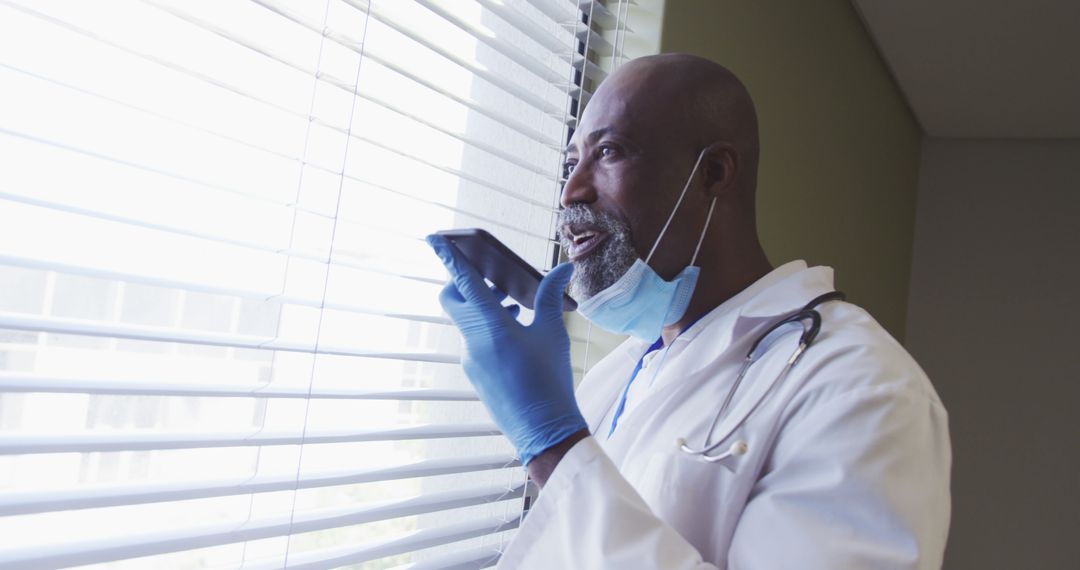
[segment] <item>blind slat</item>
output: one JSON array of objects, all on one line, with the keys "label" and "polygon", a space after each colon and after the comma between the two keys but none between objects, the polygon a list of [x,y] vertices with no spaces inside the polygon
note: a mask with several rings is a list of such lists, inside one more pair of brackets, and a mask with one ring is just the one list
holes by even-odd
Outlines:
[{"label": "blind slat", "polygon": [[514,529],[518,527],[520,520],[516,517],[505,519],[498,517],[487,518],[409,532],[393,538],[347,547],[319,550],[290,556],[287,561],[282,558],[251,565],[250,570],[272,570],[286,568],[292,570],[311,570],[331,568],[373,560],[419,549],[447,544],[476,537]]},{"label": "blind slat", "polygon": [[[479,3],[547,48],[560,53],[568,48],[574,52],[574,65],[577,70],[581,71],[581,63],[585,58],[576,52],[576,46],[539,27],[533,22],[500,0],[475,0]],[[591,27],[587,27],[579,20],[575,21],[571,16],[564,22],[558,22],[559,27],[563,29],[565,33],[576,37],[577,41],[584,43],[588,41],[590,51],[595,51],[599,56],[611,55],[614,48],[610,42]],[[598,71],[603,72],[598,68],[589,72]]]},{"label": "blind slat", "polygon": [[[613,55],[614,47],[609,41],[590,27],[588,28],[583,26],[576,30],[576,38],[583,44],[587,42],[590,51],[594,51],[601,56]],[[586,63],[587,67],[586,75],[598,83],[605,79],[607,75],[605,71],[590,61]]]},{"label": "blind slat", "polygon": [[[504,90],[504,91],[529,104],[552,115],[558,114],[560,110],[547,101],[503,78],[477,66],[455,54],[437,45],[421,35],[416,33],[379,10],[377,2],[370,11],[370,16],[415,41]],[[152,0],[143,0],[155,7],[178,18],[244,46],[264,56],[303,73],[320,77],[326,74],[317,74],[301,65],[287,60],[275,54],[272,49],[238,37],[224,29],[180,9]],[[363,12],[369,12],[368,3],[364,0],[340,0]],[[555,88],[567,88],[565,84],[561,85],[552,83]],[[367,57],[367,52],[360,48],[356,48],[361,52]],[[343,46],[352,49],[352,46]]]},{"label": "blind slat", "polygon": [[376,316],[416,322],[443,325],[451,325],[450,319],[440,315],[431,315],[392,313],[377,308],[342,303],[324,302],[320,300],[280,294],[276,291],[255,291],[222,287],[211,284],[160,278],[132,273],[104,270],[99,268],[0,254],[0,265],[45,271],[54,271],[66,274],[97,279],[121,281],[131,283],[239,298],[261,302],[319,308],[347,313]]},{"label": "blind slat", "polygon": [[[497,107],[487,106],[463,98],[449,91],[426,79],[421,75],[406,69],[394,63],[391,59],[369,51],[364,57],[377,62],[409,79],[443,95],[461,104],[525,135],[553,149],[562,149],[559,141],[539,131],[535,127],[523,123],[515,117],[501,113]],[[573,98],[581,91],[580,87],[572,86],[570,93]],[[561,118],[554,115],[555,120]]]},{"label": "blind slat", "polygon": [[[192,177],[181,173],[173,172],[111,156],[87,149],[0,127],[0,134],[26,139],[42,144],[143,170],[239,195],[268,201],[275,204],[292,206],[294,205],[262,197],[252,193]],[[526,204],[552,211],[551,205],[522,195],[515,191],[503,187],[456,168],[438,164],[380,142],[370,137],[323,125],[332,130],[336,130],[354,140],[358,140],[420,164],[468,181]],[[345,173],[344,178],[366,184],[377,184],[364,177]],[[312,123],[319,123],[318,119],[313,119]],[[342,173],[327,171],[337,175]]]},{"label": "blind slat", "polygon": [[[317,354],[451,364],[460,364],[460,357],[455,354],[424,352],[378,352],[357,348],[282,341],[268,337],[126,324],[109,323],[91,320],[0,312],[0,329],[6,329],[138,340],[202,345]],[[583,340],[576,336],[571,339],[578,342]],[[582,371],[576,365],[573,370]]]},{"label": "blind slat", "polygon": [[502,553],[498,545],[492,545],[458,552],[409,564],[394,567],[389,570],[474,570],[494,566],[500,559]]},{"label": "blind slat", "polygon": [[[531,0],[532,4],[553,20],[559,23],[568,29],[573,29],[580,21],[580,15],[584,14],[591,17],[592,24],[613,30],[618,26],[628,31],[633,31],[599,0]],[[617,5],[621,4],[622,0],[612,0]]]},{"label": "blind slat", "polygon": [[[371,16],[401,34],[415,41],[430,50],[442,56],[518,99],[526,102],[553,117],[562,117],[563,110],[510,80],[470,62],[455,54],[438,46],[422,35],[411,30],[379,10],[379,3],[376,2],[370,12]],[[365,0],[339,0],[363,11],[367,11],[369,3]]]},{"label": "blind slat", "polygon": [[[606,28],[615,29],[616,25],[625,25],[625,22],[620,22],[616,15],[603,3],[598,0],[539,0],[542,2],[561,2],[565,4],[569,3],[576,8],[580,8],[581,12],[585,14],[590,15],[593,23]],[[615,0],[614,3],[620,6],[623,0]]]},{"label": "blind slat", "polygon": [[[7,129],[0,127],[0,135],[16,138],[60,150],[84,155],[91,158],[176,179],[251,199],[269,203],[281,207],[328,219],[333,217],[319,211],[290,202],[278,200],[232,188],[221,186],[215,183],[190,177],[180,173],[165,171],[158,168],[128,161],[121,158]],[[349,174],[343,174],[344,178],[356,183],[368,185],[404,198],[466,216],[482,223],[501,227],[530,237],[547,241],[555,241],[550,238],[475,212],[449,205],[440,201],[420,198],[414,195],[402,192],[367,179]],[[510,191],[499,191],[508,197],[551,212],[551,206]],[[32,199],[21,194],[2,192],[0,198],[41,205],[49,205],[46,200]],[[367,227],[364,223],[347,216],[339,216],[339,222]],[[304,165],[336,176],[341,174],[310,163]],[[399,238],[420,239],[420,236],[399,234]],[[66,211],[75,211],[71,205],[57,208]],[[403,155],[411,160],[417,160],[407,155]],[[479,181],[483,186],[488,183]],[[258,247],[266,248],[259,243]]]},{"label": "blind slat", "polygon": [[371,469],[301,474],[298,480],[296,473],[247,476],[240,478],[206,481],[184,481],[164,483],[138,484],[82,485],[75,488],[0,493],[0,516],[128,505],[291,490],[380,482],[402,479],[495,470],[517,467],[521,464],[511,456],[490,456],[426,460]]},{"label": "blind slat", "polygon": [[[59,150],[75,153],[102,160],[191,183],[256,200],[267,202],[276,205],[286,205],[285,203],[277,200],[192,177],[182,173],[170,171],[108,155],[92,150],[37,136],[31,134],[0,127],[0,134],[44,145]],[[325,216],[316,212],[310,212],[316,215]]]},{"label": "blind slat", "polygon": [[[424,77],[397,64],[390,58],[373,51],[364,51],[363,57],[374,61],[417,83],[418,83],[494,120],[552,148],[561,148],[558,141],[528,125],[521,122],[514,117],[500,113],[495,109],[461,97],[428,80]],[[316,25],[300,17],[281,7],[280,3],[273,0],[251,0],[265,8],[276,12],[292,20],[298,24],[316,30]],[[572,92],[576,97],[578,86],[571,86]],[[563,44],[564,49],[570,47]]]},{"label": "blind slat", "polygon": [[103,395],[130,395],[201,397],[334,399],[357,400],[446,401],[478,401],[474,391],[429,388],[375,389],[354,389],[294,386],[286,386],[242,384],[201,384],[197,381],[185,382],[167,382],[156,380],[131,380],[80,378],[34,374],[24,374],[0,371],[0,392],[39,393],[73,393]]},{"label": "blind slat", "polygon": [[103,337],[162,342],[170,342],[239,348],[386,359],[453,364],[460,362],[458,355],[439,353],[407,352],[380,352],[348,347],[325,346],[313,343],[287,342],[270,337],[212,332],[104,322],[91,320],[0,312],[0,329],[8,329]]},{"label": "blind slat", "polygon": [[357,507],[325,509],[251,520],[238,525],[234,523],[220,524],[81,542],[73,542],[51,545],[47,548],[38,547],[0,551],[0,565],[31,568],[56,567],[94,564],[272,537],[371,522],[468,506],[515,499],[522,495],[523,485],[510,488],[475,488],[424,495]]},{"label": "blind slat", "polygon": [[572,41],[568,41],[568,37],[560,38],[557,33],[545,29],[539,24],[501,0],[475,0],[483,7],[512,25],[517,29],[548,49],[566,58],[573,54],[575,60],[581,57],[576,51]]},{"label": "blind slat", "polygon": [[[235,94],[260,104],[268,106],[291,116],[314,120],[330,128],[337,127],[316,119],[311,119],[307,113],[285,107],[238,85],[209,75],[151,54],[147,54],[107,39],[84,28],[27,7],[3,2],[2,3],[29,15],[132,56],[142,59],[185,76]],[[385,58],[374,52],[366,52],[363,57],[373,60],[403,76],[454,101],[534,140],[540,141],[551,149],[562,149],[558,141],[513,117],[500,112],[498,108],[493,108],[459,96],[447,90],[417,74],[410,72],[390,59]],[[309,75],[316,78],[317,74],[308,71]]]},{"label": "blind slat", "polygon": [[[452,325],[451,319],[440,315],[407,314],[387,312],[376,308],[347,304],[327,302],[323,303],[318,300],[277,294],[276,292],[243,290],[219,287],[209,284],[163,279],[138,274],[110,271],[90,267],[65,264],[0,254],[0,265],[47,271],[53,271],[97,279],[112,280],[219,295],[264,302],[320,308],[348,313],[377,316],[414,322],[442,325]],[[573,342],[587,343],[587,339],[571,333],[570,337]]]},{"label": "blind slat", "polygon": [[[0,200],[21,203],[89,218],[122,224],[148,230],[164,232],[225,245],[229,245],[288,257],[292,257],[326,264],[328,252],[314,252],[285,248],[278,248],[259,242],[241,240],[146,221],[92,210],[0,191]],[[416,275],[388,273],[365,264],[352,262],[342,259],[340,255],[336,255],[330,259],[334,265],[369,272],[378,273],[395,277],[434,284],[442,284],[442,280]]]},{"label": "blind slat", "polygon": [[[334,84],[342,90],[380,108],[385,109],[408,121],[421,125],[437,133],[454,139],[488,154],[497,159],[545,180],[556,181],[555,164],[543,166],[516,156],[476,137],[465,135],[436,124],[382,98],[360,92],[354,85],[348,85],[324,74],[318,80]],[[93,95],[115,106],[146,114],[159,120],[183,125],[186,129],[227,141],[232,145],[261,152],[280,160],[311,166],[335,175],[340,173],[323,165],[269,149],[264,146],[218,133],[210,128],[195,126],[178,121],[149,109],[136,107],[119,100],[83,90],[75,90],[65,83],[19,68],[4,65],[2,67],[77,93]],[[496,191],[541,207],[550,207],[550,205],[535,201],[475,174],[434,162],[424,157],[417,151],[405,150],[366,133],[330,123],[318,117],[304,117],[305,119],[329,131],[399,154],[404,157],[470,180]],[[50,141],[55,145],[78,149],[77,145],[64,145],[59,142],[40,137],[31,137],[38,140]],[[31,138],[28,134],[4,128],[4,133]],[[247,195],[258,195],[253,192],[232,188],[232,192]],[[552,153],[553,160],[558,158]]]},{"label": "blind slat", "polygon": [[[294,248],[282,248],[256,241],[243,240],[144,220],[97,211],[66,204],[0,191],[0,201],[4,200],[107,222],[112,222],[131,227],[172,234],[281,256],[297,258],[325,264],[329,262],[336,266],[442,286],[443,280],[422,275],[390,272],[368,263],[359,263],[347,260],[348,255],[340,252],[299,250]],[[422,236],[408,236],[408,240],[420,241]],[[546,238],[544,241],[554,242]]]},{"label": "blind slat", "polygon": [[[247,41],[192,15],[157,2],[151,2],[151,4],[177,17],[215,33],[222,37],[259,53],[320,81],[323,81],[347,93],[364,99],[416,121],[440,132],[474,146],[510,163],[549,178],[552,174],[551,169],[544,169],[481,141],[472,139],[442,128],[409,112],[390,102],[361,91],[356,80],[349,80],[336,77],[329,73],[317,71],[307,66],[290,61],[270,48]],[[364,53],[358,48],[358,53]]]},{"label": "blind slat", "polygon": [[[414,0],[414,1],[485,43],[551,84],[564,91],[574,86],[567,75],[552,69],[507,41],[503,41],[495,33],[480,29],[452,12],[446,9],[435,0]],[[572,57],[572,66],[576,69],[581,70],[585,59],[581,57]],[[594,66],[589,72],[595,73],[601,70]]]},{"label": "blind slat", "polygon": [[255,432],[156,432],[146,433],[133,430],[113,430],[103,433],[82,433],[36,435],[28,434],[0,435],[0,454],[27,454],[128,451],[204,448],[291,445],[335,443],[349,443],[494,436],[502,433],[492,424],[430,424],[380,429],[362,429],[304,433],[259,431]]},{"label": "blind slat", "polygon": [[[315,79],[331,85],[343,91],[440,133],[483,151],[505,162],[553,180],[550,168],[545,168],[501,149],[480,139],[453,131],[424,118],[413,112],[381,97],[362,91],[357,85],[353,85],[330,74],[318,72],[305,68],[303,71]],[[303,158],[281,154],[261,146],[243,141],[237,141],[217,132],[204,129],[200,129],[213,135],[232,140],[263,151],[275,154],[282,158],[303,163]],[[318,117],[308,117],[311,122],[346,135],[350,134],[348,130],[332,124]],[[125,106],[145,112],[150,112],[144,109],[140,109],[128,104],[109,99]],[[333,171],[319,165],[305,162],[328,172]],[[10,68],[17,71],[28,73],[18,68]],[[173,120],[170,116],[165,119]],[[45,79],[53,81],[50,77]]]}]

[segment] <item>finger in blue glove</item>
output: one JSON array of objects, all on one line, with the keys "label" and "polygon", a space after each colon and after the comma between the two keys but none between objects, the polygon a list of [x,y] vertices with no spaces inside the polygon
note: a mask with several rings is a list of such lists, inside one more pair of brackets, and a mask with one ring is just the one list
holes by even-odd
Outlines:
[{"label": "finger in blue glove", "polygon": [[434,235],[426,238],[450,273],[451,279],[440,295],[440,303],[461,332],[464,341],[463,368],[496,423],[518,451],[524,464],[576,432],[587,427],[574,399],[569,338],[563,322],[562,296],[574,270],[571,263],[558,265],[542,279],[536,294],[534,319],[528,326],[515,321],[516,314],[501,305],[502,296],[488,287],[475,268],[445,237]]}]

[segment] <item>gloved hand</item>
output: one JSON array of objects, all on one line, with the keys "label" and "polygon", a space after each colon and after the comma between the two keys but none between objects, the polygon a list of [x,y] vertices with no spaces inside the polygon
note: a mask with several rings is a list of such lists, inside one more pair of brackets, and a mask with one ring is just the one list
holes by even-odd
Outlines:
[{"label": "gloved hand", "polygon": [[573,264],[562,264],[551,270],[540,283],[535,299],[534,321],[527,327],[516,321],[518,306],[504,307],[500,303],[506,296],[487,286],[483,278],[468,260],[444,236],[432,235],[426,239],[449,271],[451,279],[440,295],[441,305],[460,330],[466,344],[461,365],[498,426],[516,448],[523,464],[527,464],[539,454],[587,426],[574,398],[569,338],[562,319],[562,294],[573,272]]}]

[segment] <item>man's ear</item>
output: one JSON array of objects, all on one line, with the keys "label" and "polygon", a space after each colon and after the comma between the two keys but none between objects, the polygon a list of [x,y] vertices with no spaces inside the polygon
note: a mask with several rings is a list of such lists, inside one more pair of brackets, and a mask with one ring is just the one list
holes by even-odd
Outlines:
[{"label": "man's ear", "polygon": [[733,144],[723,141],[717,141],[706,147],[702,161],[703,178],[707,193],[712,197],[720,197],[731,192],[735,188],[738,177],[740,164],[740,157],[736,148]]}]

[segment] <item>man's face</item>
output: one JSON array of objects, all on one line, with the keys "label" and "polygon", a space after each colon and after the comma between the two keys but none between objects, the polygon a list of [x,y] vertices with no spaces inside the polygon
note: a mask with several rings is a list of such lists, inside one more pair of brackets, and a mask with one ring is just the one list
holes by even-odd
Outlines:
[{"label": "man's face", "polygon": [[[566,182],[561,199],[563,209],[559,220],[560,242],[576,267],[570,287],[570,295],[581,302],[616,282],[637,259],[646,257],[669,214],[692,166],[694,157],[659,109],[665,108],[648,100],[649,90],[631,77],[612,83],[613,76],[595,95],[569,145],[565,161]],[[693,246],[682,247],[678,216],[649,264],[663,277],[671,278],[686,265]]]}]

